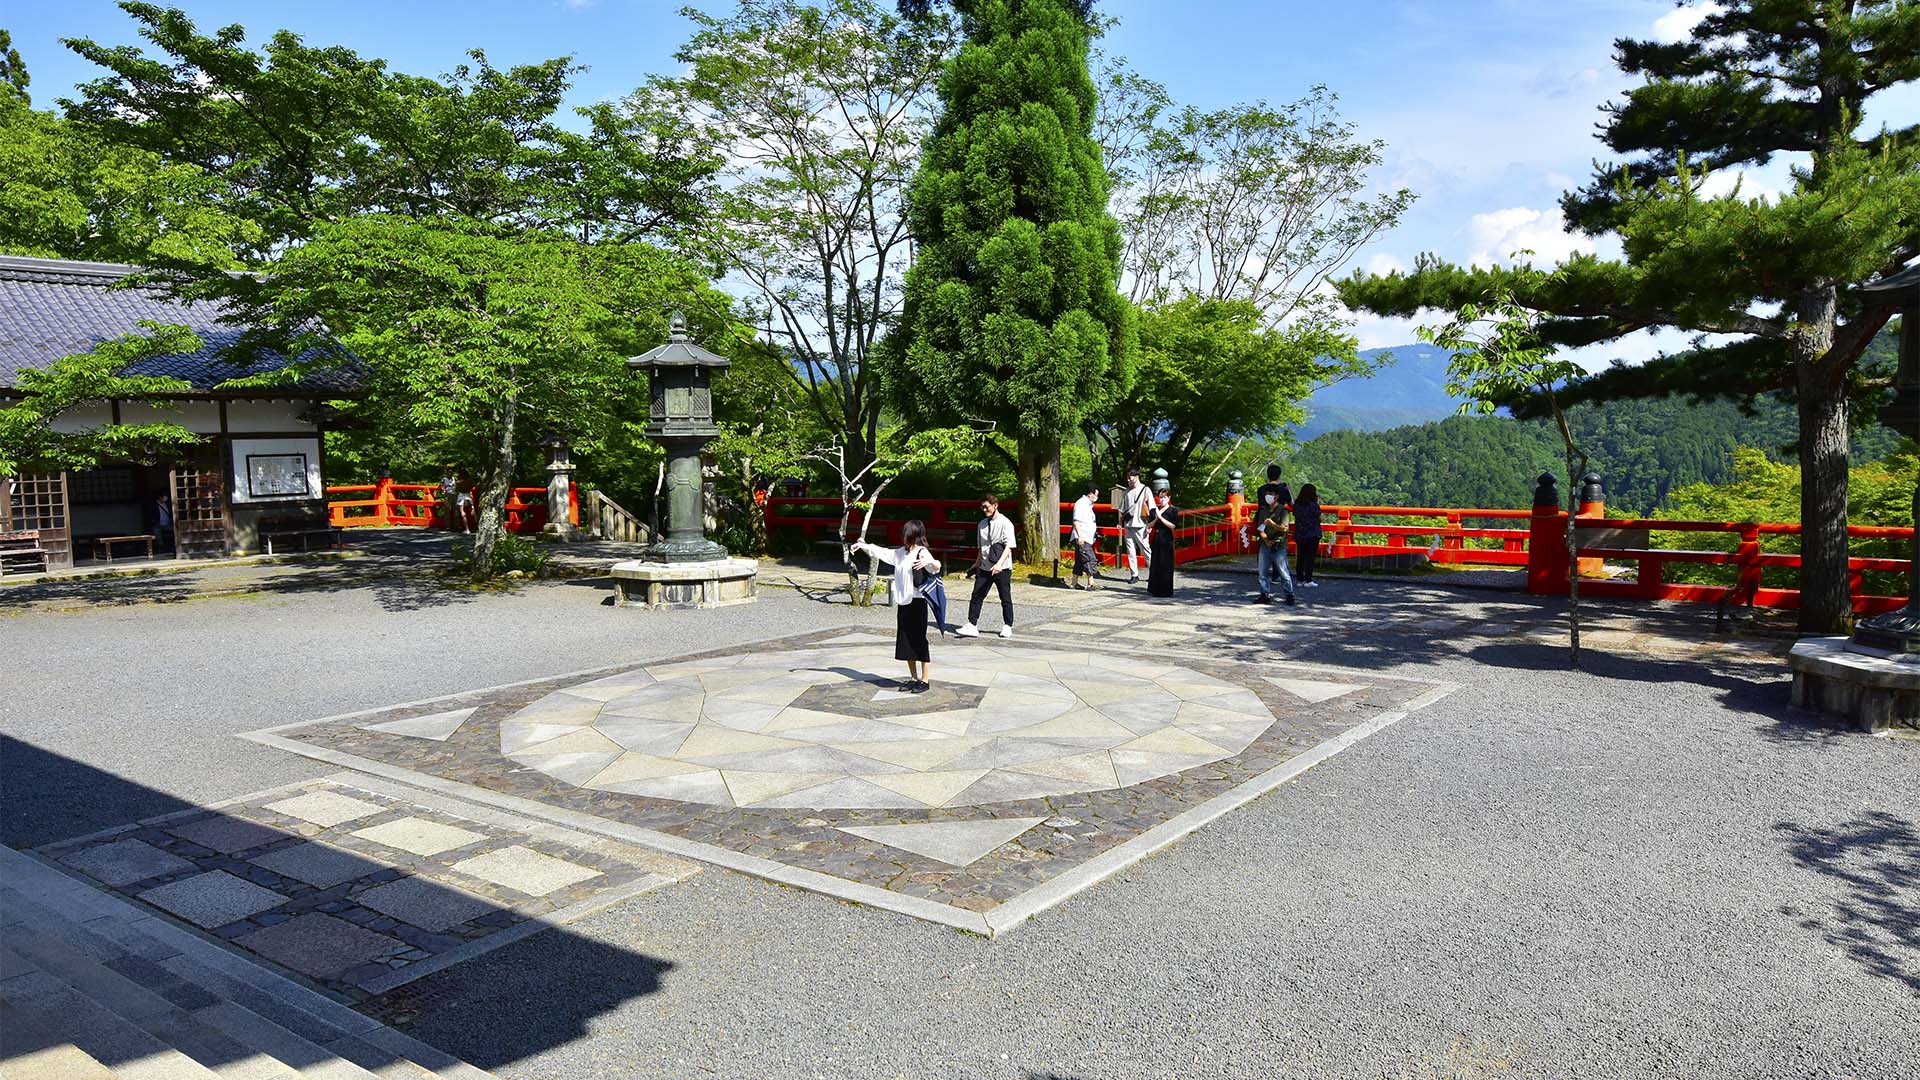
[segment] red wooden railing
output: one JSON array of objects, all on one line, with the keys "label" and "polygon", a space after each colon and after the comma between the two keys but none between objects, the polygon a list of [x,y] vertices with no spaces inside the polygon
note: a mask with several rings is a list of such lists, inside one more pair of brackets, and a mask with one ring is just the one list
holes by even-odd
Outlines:
[{"label": "red wooden railing", "polygon": [[[1432,562],[1463,566],[1526,567],[1529,592],[1564,595],[1568,588],[1569,567],[1564,542],[1566,511],[1551,506],[1532,509],[1481,509],[1339,505],[1323,505],[1322,552],[1331,559],[1422,553]],[[1701,522],[1606,518],[1601,504],[1588,504],[1576,522],[1584,537],[1592,530],[1733,533],[1740,537],[1737,550],[1728,552],[1581,543],[1578,552],[1584,595],[1638,599],[1722,603],[1768,607],[1798,607],[1800,590],[1766,586],[1761,577],[1766,568],[1800,568],[1800,554],[1761,552],[1760,536],[1800,534],[1798,524]],[[897,544],[901,523],[919,516],[943,557],[972,556],[978,503],[970,500],[883,499],[878,502],[870,540]],[[1185,510],[1176,537],[1176,564],[1249,552],[1242,529],[1250,520],[1251,507],[1237,496],[1227,504]],[[767,530],[795,530],[812,542],[833,543],[839,515],[838,499],[822,497],[775,497],[765,500]],[[1851,592],[1856,613],[1875,613],[1901,607],[1905,598],[1866,592],[1867,572],[1906,572],[1911,562],[1903,558],[1855,557],[1849,560]],[[1730,586],[1665,581],[1664,571],[1670,563],[1737,566],[1738,582]],[[1914,529],[1852,525],[1848,536],[1857,539],[1913,539]],[[1121,532],[1117,525],[1101,525],[1100,561],[1113,566]],[[1638,570],[1631,581],[1598,576],[1604,562],[1633,563]],[[1116,508],[1101,502],[1095,513],[1112,522]],[[1016,517],[1017,503],[1002,503],[1002,511]],[[1070,519],[1071,504],[1062,503],[1062,519]],[[1063,520],[1062,537],[1072,526]]]},{"label": "red wooden railing", "polygon": [[[327,486],[330,524],[342,527],[451,527],[446,519],[438,485],[398,483],[386,479],[373,484]],[[505,506],[507,530],[517,534],[538,533],[547,523],[546,487],[516,487],[511,489]],[[569,520],[578,523],[577,489],[569,489]],[[476,489],[469,489],[468,495],[478,498]],[[363,496],[358,498],[340,498],[336,496]]]}]

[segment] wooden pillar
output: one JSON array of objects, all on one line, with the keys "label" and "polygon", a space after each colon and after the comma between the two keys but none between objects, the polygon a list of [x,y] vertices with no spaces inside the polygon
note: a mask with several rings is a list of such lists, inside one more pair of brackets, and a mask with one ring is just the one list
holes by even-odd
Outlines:
[{"label": "wooden pillar", "polygon": [[1543,595],[1566,595],[1569,591],[1569,560],[1566,548],[1566,512],[1560,505],[1555,479],[1551,473],[1542,473],[1538,480],[1533,502],[1528,547],[1527,583],[1529,593]]}]

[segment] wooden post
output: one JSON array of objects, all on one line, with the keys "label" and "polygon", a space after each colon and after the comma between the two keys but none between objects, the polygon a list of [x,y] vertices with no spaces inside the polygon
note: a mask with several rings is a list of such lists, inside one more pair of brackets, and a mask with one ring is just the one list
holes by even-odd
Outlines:
[{"label": "wooden post", "polygon": [[376,481],[375,489],[375,523],[380,527],[387,527],[392,524],[391,517],[392,479],[390,474],[383,473]]},{"label": "wooden post", "polygon": [[[1758,560],[1760,553],[1758,524],[1748,523],[1741,526],[1736,554],[1738,573],[1735,600],[1751,607],[1763,580],[1763,569]],[[1850,573],[1850,582],[1856,576]]]},{"label": "wooden post", "polygon": [[1550,473],[1543,473],[1538,479],[1533,502],[1528,549],[1528,593],[1543,595],[1566,595],[1569,591],[1569,562],[1566,547],[1566,514],[1559,502],[1555,477]]},{"label": "wooden post", "polygon": [[[1603,518],[1607,515],[1604,490],[1597,473],[1589,473],[1583,477],[1577,516],[1581,518]],[[1578,572],[1584,578],[1599,578],[1605,576],[1604,559],[1583,557],[1578,560]],[[1599,546],[1614,546],[1603,541]],[[1583,538],[1582,546],[1589,542]]]}]

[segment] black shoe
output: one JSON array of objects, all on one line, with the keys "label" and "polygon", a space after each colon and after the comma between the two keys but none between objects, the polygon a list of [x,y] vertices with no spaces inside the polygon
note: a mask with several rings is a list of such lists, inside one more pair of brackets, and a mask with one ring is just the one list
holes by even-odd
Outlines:
[{"label": "black shoe", "polygon": [[908,692],[914,694],[926,693],[930,688],[930,684],[926,682],[914,682],[908,688]]},{"label": "black shoe", "polygon": [[1253,602],[1261,604],[1269,604],[1273,601],[1269,594],[1262,593],[1256,595]]},{"label": "black shoe", "polygon": [[1295,595],[1289,594],[1284,599],[1284,603],[1288,606],[1296,606],[1297,601]]}]

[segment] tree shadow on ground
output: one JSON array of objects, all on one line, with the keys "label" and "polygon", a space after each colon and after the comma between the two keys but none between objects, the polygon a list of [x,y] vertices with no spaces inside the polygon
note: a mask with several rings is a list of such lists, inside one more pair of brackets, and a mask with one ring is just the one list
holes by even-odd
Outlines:
[{"label": "tree shadow on ground", "polygon": [[1781,914],[1797,918],[1800,926],[1819,933],[1871,973],[1895,980],[1920,995],[1920,833],[1913,822],[1883,811],[1872,811],[1834,827],[1811,827],[1784,821],[1774,827],[1784,840],[1788,853],[1803,867],[1833,879],[1845,889],[1827,917],[1783,906]]},{"label": "tree shadow on ground", "polygon": [[[356,1009],[484,1069],[493,1070],[590,1037],[595,1020],[633,999],[657,992],[674,962],[577,935],[563,926],[548,926],[513,943],[363,1000]],[[11,738],[0,738],[6,781],[0,792],[0,818],[8,847],[48,845],[199,807],[108,771]],[[186,874],[202,874],[211,865],[297,901],[313,892],[299,881],[261,872],[249,860],[258,849],[288,850],[295,834],[285,833],[226,854],[207,849],[174,849],[199,863]],[[181,1043],[178,1048],[215,1074],[259,1068],[254,1049],[228,1039]],[[0,1073],[11,1060],[85,1033],[58,1023],[17,1031],[0,1056]],[[357,1065],[383,1075],[418,1075],[414,1068],[368,1042],[353,1051]],[[475,897],[401,867],[400,874],[424,885],[423,907],[435,906],[442,891],[452,903],[471,906]],[[129,1063],[115,1045],[94,1043],[87,1049],[109,1069]],[[361,926],[376,926],[353,903],[347,894],[336,917]],[[73,857],[82,866],[87,848],[62,847],[39,853],[51,862]],[[108,965],[138,983],[143,977],[136,957],[109,961]],[[266,967],[276,967],[240,944],[245,934],[215,933],[236,942],[227,947]],[[138,882],[108,890],[142,906]],[[104,889],[73,864],[62,863],[68,873]],[[368,857],[363,875],[381,872],[381,864]],[[296,1072],[316,1062],[286,1060]],[[296,982],[309,982],[299,972],[280,969]],[[349,883],[336,887],[342,894],[359,887]],[[259,1003],[241,999],[240,1006],[259,1009]],[[146,1053],[134,1046],[127,1055]]]}]

